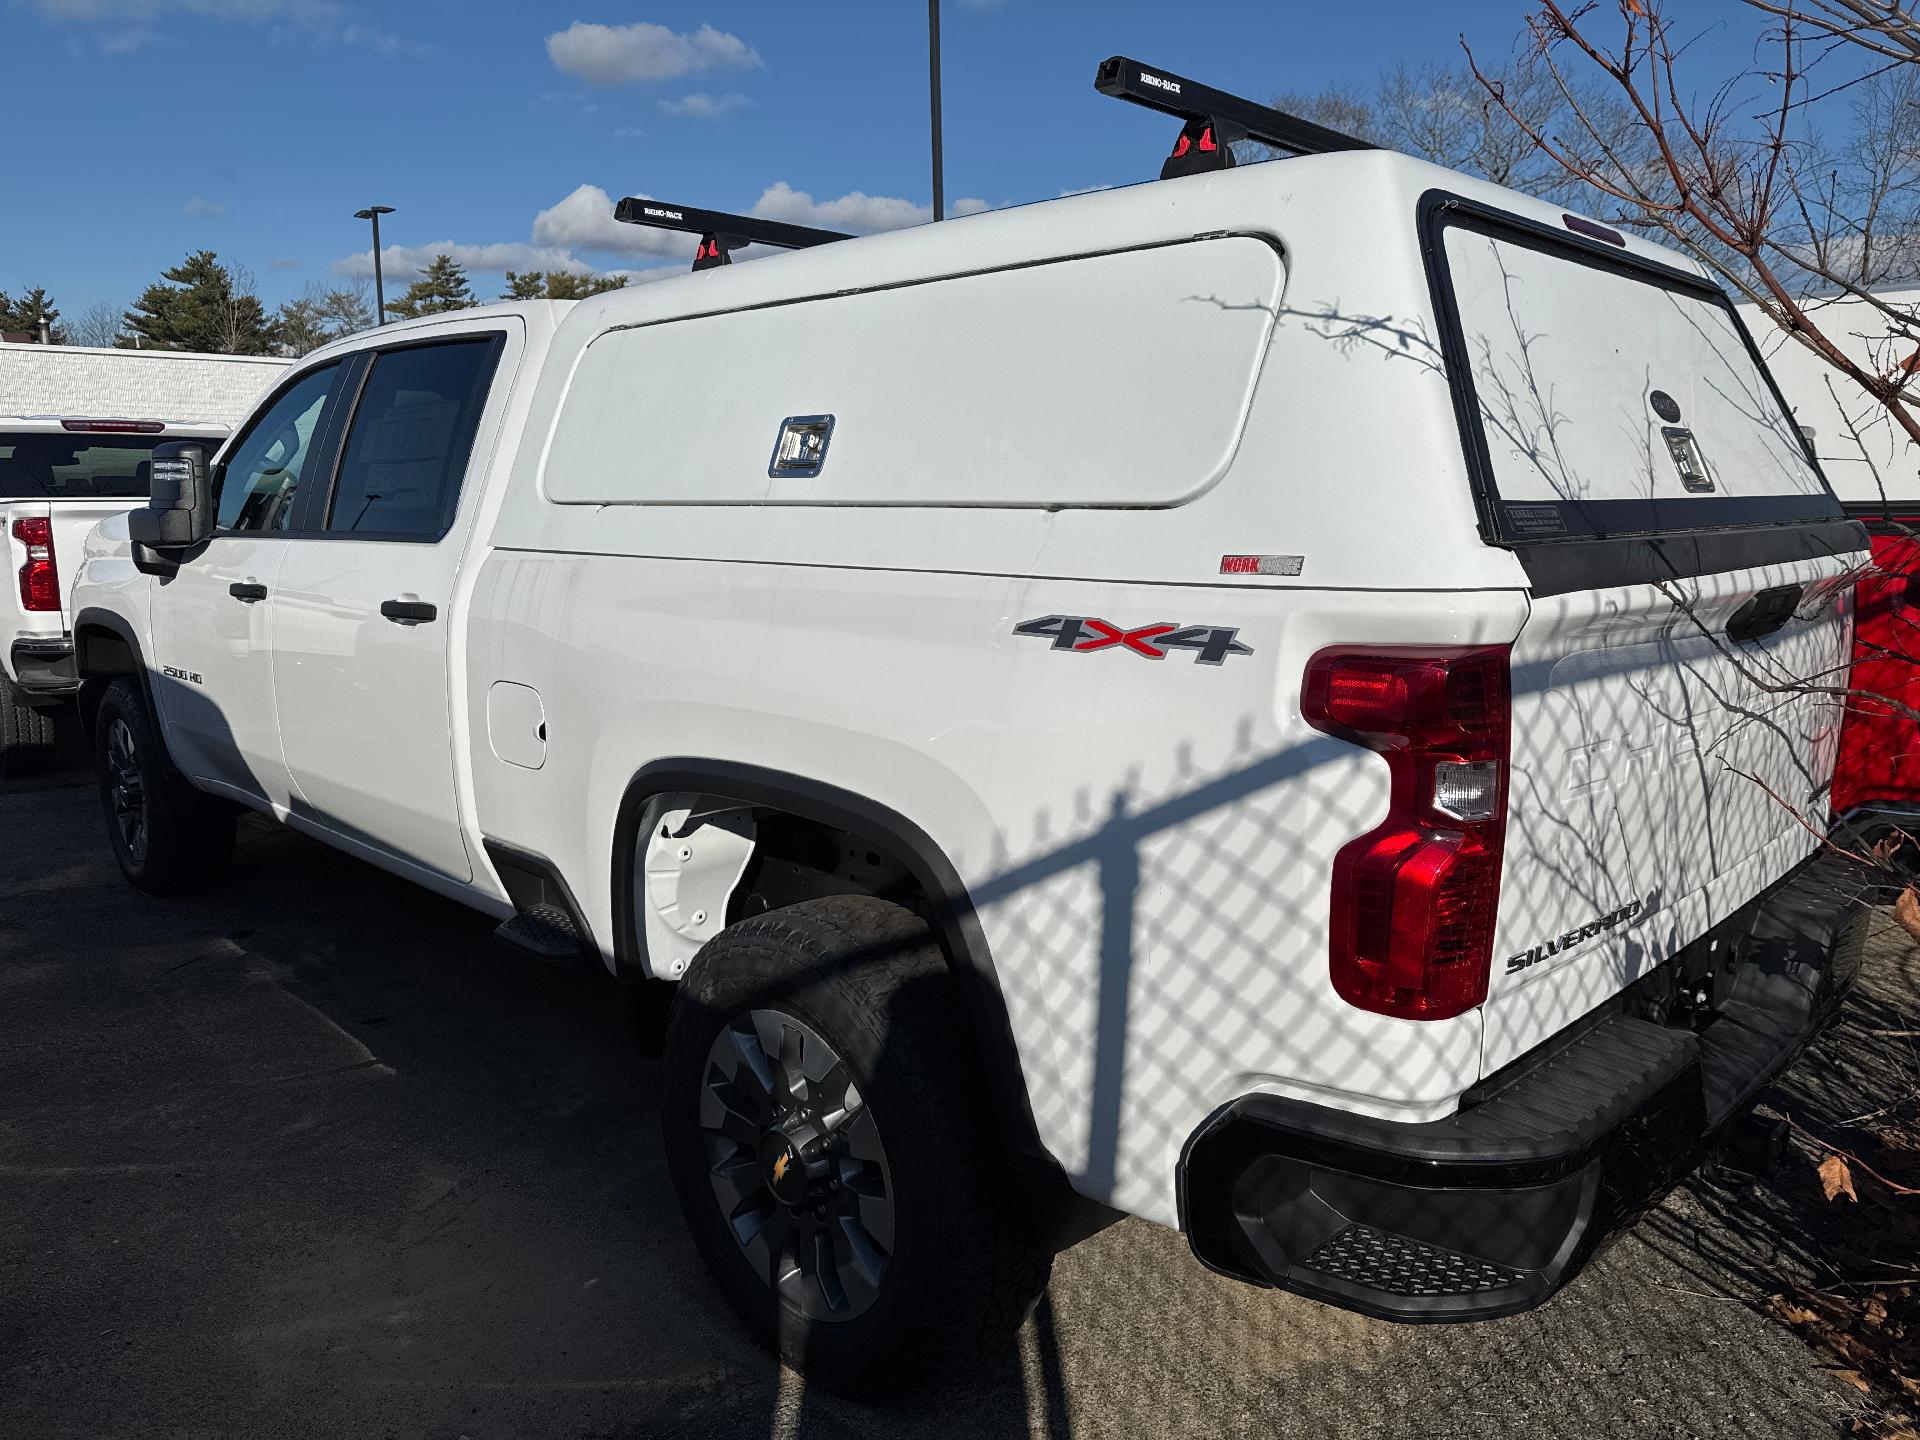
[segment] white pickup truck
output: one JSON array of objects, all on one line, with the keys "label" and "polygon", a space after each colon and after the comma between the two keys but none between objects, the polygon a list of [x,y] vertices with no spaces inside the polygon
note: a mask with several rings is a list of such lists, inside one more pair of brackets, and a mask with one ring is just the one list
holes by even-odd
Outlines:
[{"label": "white pickup truck", "polygon": [[55,747],[57,718],[79,686],[72,664],[70,617],[63,579],[77,563],[85,534],[104,517],[122,514],[147,499],[149,459],[155,446],[170,440],[195,440],[216,445],[228,432],[219,425],[173,424],[158,420],[35,415],[0,417],[0,547],[4,547],[9,581],[0,592],[0,776],[22,774],[49,759]]},{"label": "white pickup truck", "polygon": [[496,917],[518,947],[672,993],[659,1138],[700,1251],[741,1315],[812,1375],[848,1388],[895,1384],[1018,1321],[1046,1274],[1034,1218],[1048,1185],[1184,1231],[1203,1265],[1399,1320],[1476,1319],[1539,1305],[1650,1192],[1697,1161],[1833,1010],[1857,959],[1857,908],[1802,816],[1820,814],[1840,714],[1817,680],[1844,668],[1862,531],[1842,515],[1737,318],[1697,265],[1637,238],[1401,155],[1359,149],[1171,179],[728,266],[722,239],[703,272],[578,302],[501,305],[385,327],[307,356],[216,454],[168,446],[150,507],[96,531],[74,592],[76,645],[112,847],[133,884],[170,894],[218,876],[243,805]]}]

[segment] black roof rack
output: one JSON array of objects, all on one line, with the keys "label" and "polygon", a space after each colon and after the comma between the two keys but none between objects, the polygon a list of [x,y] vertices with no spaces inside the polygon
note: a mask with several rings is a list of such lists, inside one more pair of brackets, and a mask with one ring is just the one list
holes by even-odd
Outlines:
[{"label": "black roof rack", "polygon": [[695,272],[731,263],[731,251],[756,243],[782,248],[798,249],[851,238],[849,234],[673,204],[639,197],[627,197],[619,201],[614,212],[617,221],[701,235],[693,267]]},{"label": "black roof rack", "polygon": [[1236,163],[1229,146],[1237,140],[1252,140],[1299,155],[1379,148],[1372,143],[1216,89],[1123,56],[1114,56],[1100,64],[1094,84],[1099,93],[1180,118],[1185,124],[1161,171],[1161,179],[1227,168]]}]

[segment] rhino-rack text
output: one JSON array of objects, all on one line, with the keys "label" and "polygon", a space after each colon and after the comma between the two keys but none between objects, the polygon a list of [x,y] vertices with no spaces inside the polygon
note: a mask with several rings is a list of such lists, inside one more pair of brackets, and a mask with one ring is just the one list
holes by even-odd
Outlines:
[{"label": "rhino-rack text", "polygon": [[1583,926],[1509,958],[1506,963],[1507,973],[1515,973],[1561,953],[1606,930],[1612,929],[1635,918],[1642,910],[1642,901],[1635,900],[1615,911]]}]

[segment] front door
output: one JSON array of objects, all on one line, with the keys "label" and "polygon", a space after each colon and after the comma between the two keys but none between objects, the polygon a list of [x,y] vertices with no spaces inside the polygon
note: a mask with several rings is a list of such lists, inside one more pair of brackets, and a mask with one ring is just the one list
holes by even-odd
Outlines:
[{"label": "front door", "polygon": [[296,376],[229,448],[216,473],[217,531],[199,552],[183,558],[177,573],[154,587],[152,683],[171,756],[188,777],[240,797],[284,806],[290,794],[278,733],[272,671],[273,594],[299,507],[301,477],[326,473],[334,400],[343,368],[336,363]]},{"label": "front door", "polygon": [[317,533],[292,541],[275,589],[274,679],[282,740],[298,812],[336,834],[458,881],[473,874],[458,814],[450,693],[453,591],[473,506],[461,504],[463,483],[506,337],[497,332],[412,344],[371,354],[347,430],[339,472]]}]

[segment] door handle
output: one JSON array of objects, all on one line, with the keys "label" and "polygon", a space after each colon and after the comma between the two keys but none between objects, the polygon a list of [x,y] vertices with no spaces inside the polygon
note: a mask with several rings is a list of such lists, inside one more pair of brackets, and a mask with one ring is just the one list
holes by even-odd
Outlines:
[{"label": "door handle", "polygon": [[265,585],[251,582],[245,583],[234,583],[229,586],[229,595],[244,603],[253,603],[266,599],[269,591]]},{"label": "door handle", "polygon": [[381,603],[380,612],[385,618],[397,624],[411,626],[434,621],[437,617],[437,608],[429,603],[396,599],[391,599]]}]

